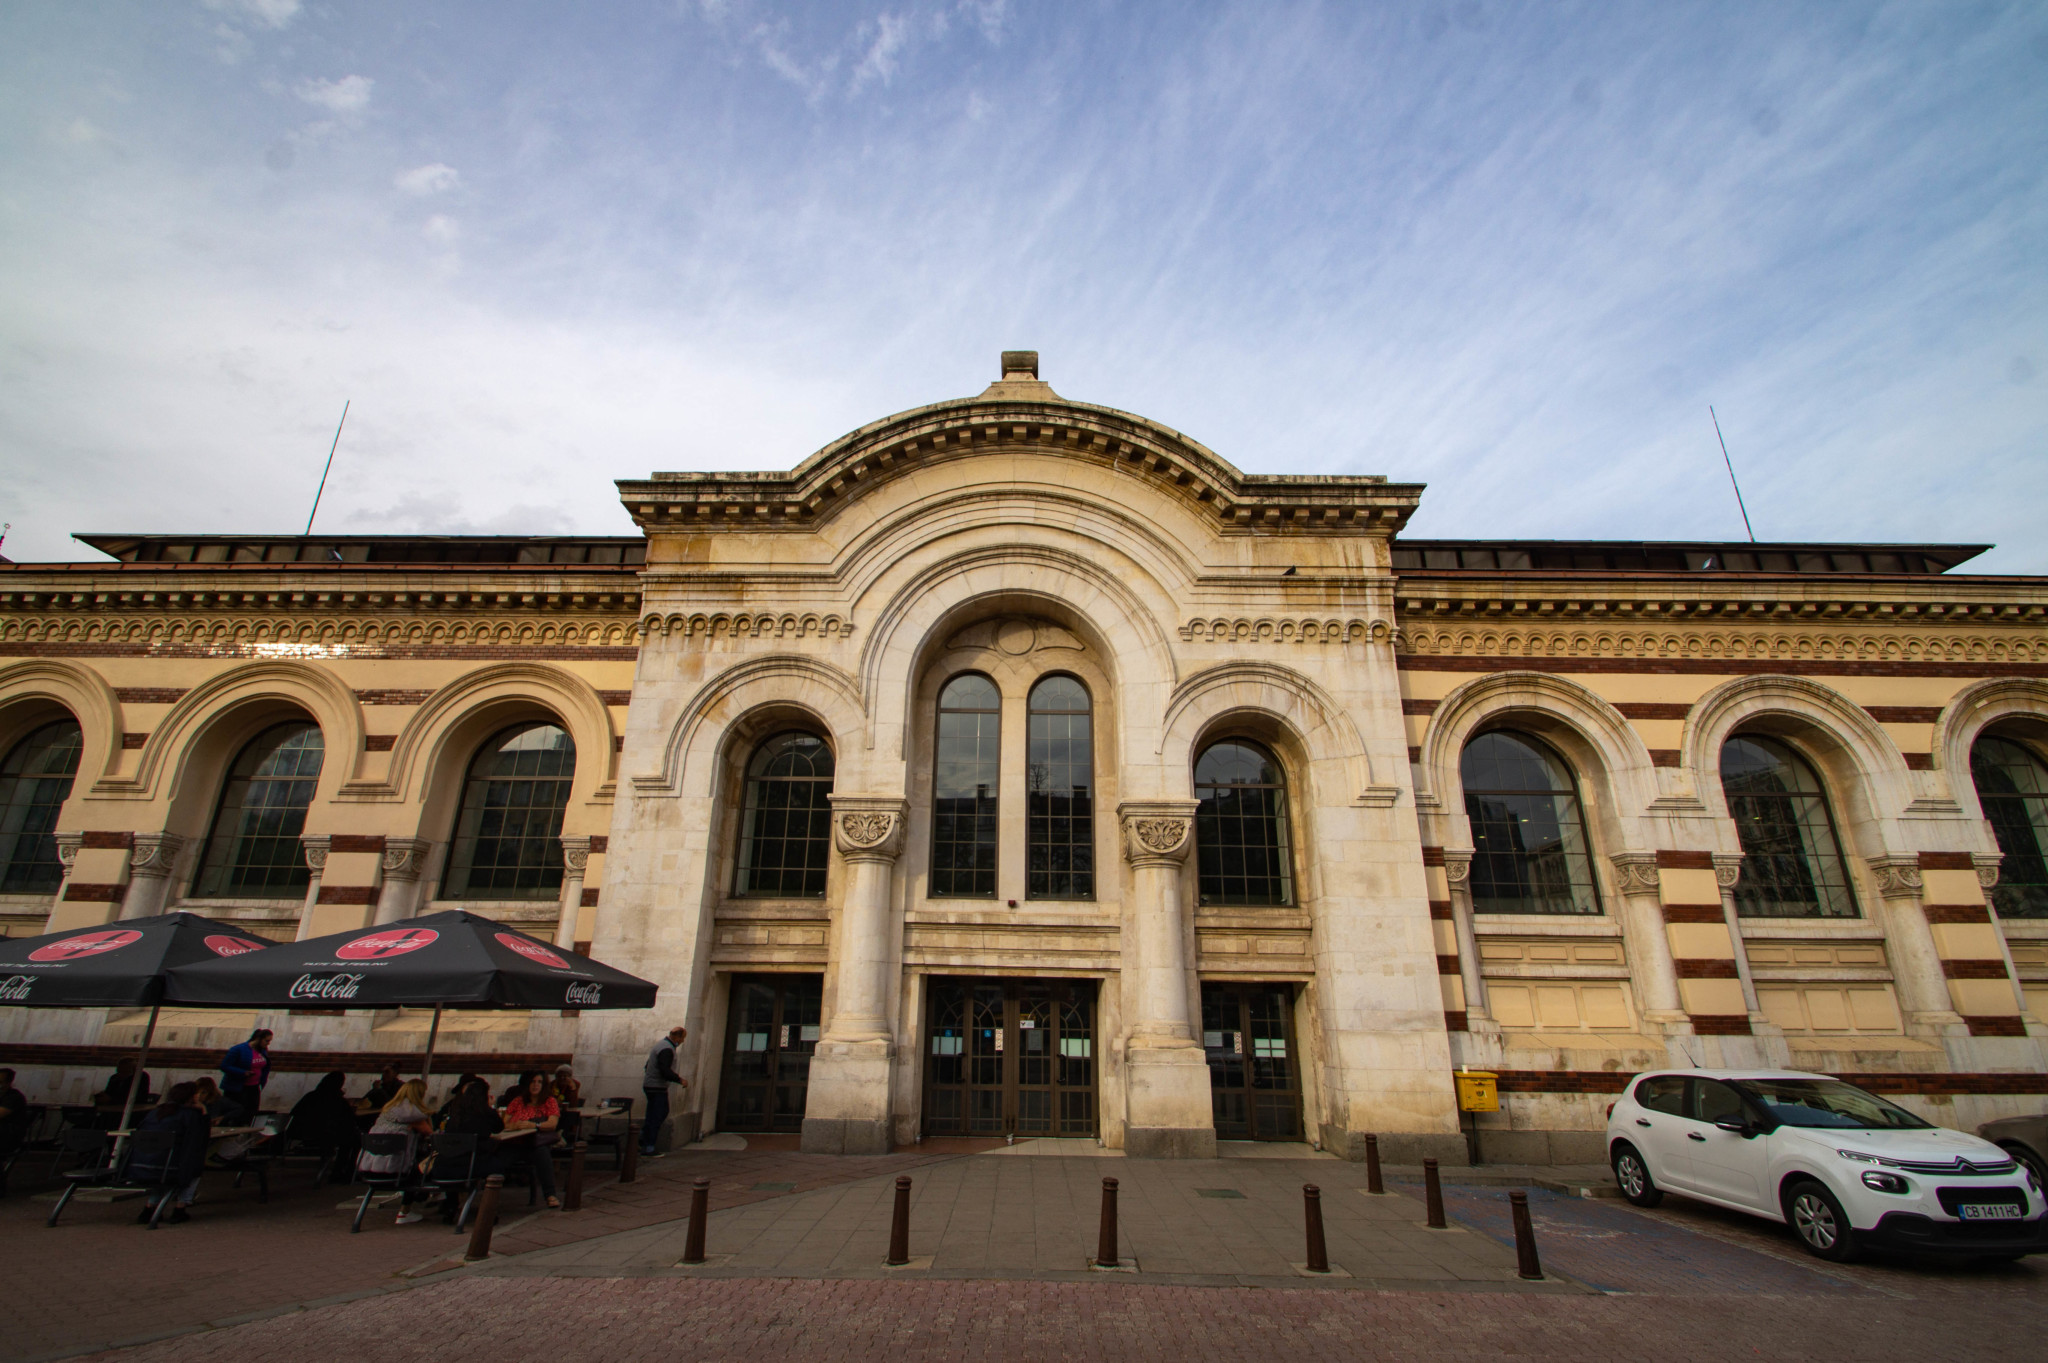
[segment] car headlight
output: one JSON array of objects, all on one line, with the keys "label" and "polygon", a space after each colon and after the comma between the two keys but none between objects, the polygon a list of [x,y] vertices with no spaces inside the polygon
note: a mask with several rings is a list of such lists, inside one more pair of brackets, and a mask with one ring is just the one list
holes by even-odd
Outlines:
[{"label": "car headlight", "polygon": [[1893,1173],[1870,1170],[1863,1173],[1860,1178],[1864,1186],[1880,1192],[1895,1194],[1907,1194],[1910,1190],[1910,1183],[1902,1176]]},{"label": "car headlight", "polygon": [[1837,1149],[1838,1156],[1851,1161],[1873,1165],[1881,1165],[1889,1162],[1882,1158],[1874,1155],[1847,1149]]}]

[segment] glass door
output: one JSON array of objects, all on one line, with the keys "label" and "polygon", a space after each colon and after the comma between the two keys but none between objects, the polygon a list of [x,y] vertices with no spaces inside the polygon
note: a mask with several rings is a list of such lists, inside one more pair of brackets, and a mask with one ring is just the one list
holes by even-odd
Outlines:
[{"label": "glass door", "polygon": [[1218,1139],[1296,1141],[1304,1139],[1299,1065],[1292,1030],[1293,986],[1286,984],[1207,984],[1202,985],[1203,1043],[1210,1070],[1214,1122]]},{"label": "glass door", "polygon": [[729,1009],[726,1056],[720,1090],[719,1129],[737,1132],[801,1132],[810,1064],[819,1036],[822,993],[821,975],[759,975],[734,978]]},{"label": "glass door", "polygon": [[933,979],[929,987],[923,1128],[926,1135],[1027,1136],[1092,1136],[1096,1133],[1093,981]]}]

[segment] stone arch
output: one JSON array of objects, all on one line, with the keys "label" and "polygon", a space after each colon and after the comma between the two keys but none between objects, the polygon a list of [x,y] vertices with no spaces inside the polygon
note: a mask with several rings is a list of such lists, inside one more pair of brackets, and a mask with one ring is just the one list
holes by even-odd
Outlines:
[{"label": "stone arch", "polygon": [[863,745],[867,715],[855,679],[835,665],[801,655],[777,654],[747,660],[716,675],[699,690],[675,721],[662,748],[660,771],[633,775],[632,784],[637,797],[712,796],[717,787],[717,773],[735,737],[751,733],[754,718],[776,713],[805,716],[825,734],[843,773],[849,757]]},{"label": "stone arch", "polygon": [[1956,693],[1944,707],[1936,723],[1932,757],[1936,769],[1946,773],[1952,795],[1975,825],[1982,815],[1970,764],[1971,751],[1978,737],[1995,724],[2018,725],[2037,748],[2048,748],[2048,681],[2030,678],[2003,678],[1975,683]]},{"label": "stone arch", "polygon": [[121,703],[113,690],[98,673],[74,663],[56,659],[33,659],[0,667],[0,753],[4,753],[31,728],[55,718],[57,709],[65,711],[81,725],[83,748],[79,777],[85,783],[117,772],[121,758],[123,719]]},{"label": "stone arch", "polygon": [[1192,674],[1175,688],[1165,710],[1154,749],[1164,773],[1178,773],[1178,784],[1171,787],[1166,798],[1191,798],[1194,760],[1206,739],[1238,717],[1258,715],[1286,730],[1302,759],[1302,784],[1310,790],[1324,790],[1331,803],[1386,804],[1392,787],[1373,787],[1370,761],[1361,737],[1348,712],[1317,683],[1294,669],[1267,662],[1243,661],[1215,665]]},{"label": "stone arch", "polygon": [[[1634,728],[1609,702],[1581,684],[1553,674],[1533,671],[1511,671],[1487,675],[1457,687],[1437,705],[1422,747],[1418,796],[1437,794],[1459,846],[1470,847],[1473,842],[1462,799],[1462,756],[1467,743],[1484,727],[1524,727],[1559,749],[1572,766],[1601,844],[1596,850],[1607,855],[1646,847],[1636,822],[1656,795],[1656,780],[1649,752]],[[1604,856],[1595,856],[1596,875],[1605,863]]]}]

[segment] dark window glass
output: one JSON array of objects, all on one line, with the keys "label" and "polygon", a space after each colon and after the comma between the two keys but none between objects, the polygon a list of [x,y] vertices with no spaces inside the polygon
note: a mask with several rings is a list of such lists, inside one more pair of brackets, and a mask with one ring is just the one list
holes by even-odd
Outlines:
[{"label": "dark window glass", "polygon": [[757,747],[747,769],[739,843],[736,894],[784,897],[816,897],[824,895],[830,842],[830,795],[835,770],[832,752],[818,736],[792,731],[772,737]]},{"label": "dark window glass", "polygon": [[82,745],[80,725],[67,719],[41,726],[17,743],[0,766],[0,892],[34,894],[53,892],[62,881],[63,869],[57,857],[53,832],[61,807],[71,792]]},{"label": "dark window glass", "polygon": [[1823,788],[1810,764],[1777,740],[1754,736],[1729,738],[1721,753],[1722,785],[1745,857],[1733,895],[1739,915],[1751,917],[1858,917],[1858,913]]},{"label": "dark window glass", "polygon": [[2048,917],[2048,769],[2030,749],[2008,739],[1984,736],[1974,745],[1971,757],[1972,774],[1985,818],[1991,825],[2002,856],[1998,881],[1991,894],[1992,903],[2001,917]]},{"label": "dark window glass", "polygon": [[1278,763],[1260,747],[1241,739],[1216,743],[1201,754],[1195,769],[1195,793],[1200,803],[1195,821],[1200,903],[1219,905],[1284,905],[1293,902],[1285,785]]},{"label": "dark window glass", "polygon": [[1088,899],[1093,897],[1093,822],[1092,727],[1089,692],[1073,677],[1051,676],[1034,685],[1028,701],[1027,832],[1027,898]]},{"label": "dark window glass", "polygon": [[279,898],[304,893],[310,879],[300,838],[320,772],[324,751],[321,731],[314,723],[296,722],[274,726],[247,744],[234,761],[202,857],[193,893],[201,897]]},{"label": "dark window glass", "polygon": [[1657,1076],[1640,1080],[1635,1091],[1635,1101],[1644,1108],[1673,1115],[1683,1115],[1686,1080],[1683,1076]]},{"label": "dark window glass", "polygon": [[1475,851],[1469,877],[1474,910],[1481,913],[1594,914],[1601,912],[1579,800],[1571,770],[1558,755],[1534,738],[1517,732],[1495,731],[1480,735],[1467,744],[1461,759],[1461,777]]},{"label": "dark window glass", "polygon": [[996,892],[997,796],[999,761],[1000,696],[992,681],[970,673],[948,681],[939,698],[934,777],[931,895],[935,897],[994,897]]},{"label": "dark window glass", "polygon": [[551,723],[532,723],[505,730],[483,745],[469,767],[442,892],[447,899],[552,899],[559,894],[564,870],[560,839],[563,815],[573,780],[576,757],[574,743],[565,730]]},{"label": "dark window glass", "polygon": [[1706,1079],[1694,1079],[1691,1109],[1688,1115],[1695,1120],[1708,1123],[1714,1123],[1725,1120],[1746,1120],[1748,1115],[1741,1097],[1728,1084]]}]

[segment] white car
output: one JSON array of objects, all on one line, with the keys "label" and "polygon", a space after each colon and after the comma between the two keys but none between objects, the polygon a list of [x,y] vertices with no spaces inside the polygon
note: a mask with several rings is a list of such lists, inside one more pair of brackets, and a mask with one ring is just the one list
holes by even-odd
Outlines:
[{"label": "white car", "polygon": [[1897,1105],[1831,1076],[1790,1071],[1699,1069],[1649,1072],[1634,1077],[1608,1113],[1607,1148],[1622,1194],[1638,1206],[1655,1206],[1668,1191],[1789,1224],[1809,1253],[1843,1262],[1869,1248],[1952,1254],[2002,1261],[2048,1250],[2048,1200],[2034,1174],[2001,1148],[1975,1136],[1931,1125]]}]

